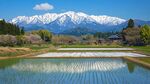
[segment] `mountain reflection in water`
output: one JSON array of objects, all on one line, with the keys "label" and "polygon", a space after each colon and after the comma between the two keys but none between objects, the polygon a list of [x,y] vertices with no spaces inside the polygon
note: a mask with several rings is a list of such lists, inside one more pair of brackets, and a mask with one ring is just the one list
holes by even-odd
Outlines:
[{"label": "mountain reflection in water", "polygon": [[0,72],[0,84],[34,84],[38,83],[43,84],[47,83],[54,84],[88,84],[106,84],[104,83],[111,84],[149,84],[150,82],[150,71],[134,64],[131,62],[125,61],[121,59],[117,58],[116,59],[106,58],[99,58],[95,59],[20,59],[19,61],[12,65],[10,65],[2,69],[1,67]]}]

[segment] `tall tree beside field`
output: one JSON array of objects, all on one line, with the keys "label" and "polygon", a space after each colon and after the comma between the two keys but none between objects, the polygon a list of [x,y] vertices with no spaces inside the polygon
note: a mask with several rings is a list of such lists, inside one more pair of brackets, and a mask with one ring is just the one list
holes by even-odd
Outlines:
[{"label": "tall tree beside field", "polygon": [[24,35],[25,33],[24,28],[21,29],[21,34]]},{"label": "tall tree beside field", "polygon": [[127,28],[133,28],[135,26],[134,21],[133,19],[129,19]]},{"label": "tall tree beside field", "polygon": [[144,25],[141,29],[141,30],[140,34],[142,39],[144,42],[144,44],[149,45],[150,43],[150,26],[148,25]]}]

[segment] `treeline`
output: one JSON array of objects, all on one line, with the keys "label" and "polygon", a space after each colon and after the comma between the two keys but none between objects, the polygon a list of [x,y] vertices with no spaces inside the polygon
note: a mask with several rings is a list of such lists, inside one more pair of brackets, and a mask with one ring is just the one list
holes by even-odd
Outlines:
[{"label": "treeline", "polygon": [[0,35],[24,35],[25,32],[23,28],[21,28],[18,26],[14,24],[8,23],[4,20],[0,20]]},{"label": "treeline", "polygon": [[150,45],[150,26],[149,25],[139,26],[135,26],[134,21],[135,20],[130,19],[128,22],[128,24],[126,28],[123,28],[122,33],[123,43],[129,45],[134,45],[138,46],[145,45]]},{"label": "treeline", "polygon": [[40,44],[46,42],[50,42],[52,37],[52,33],[47,30],[40,30],[29,32],[27,32],[25,33],[24,29],[19,27],[20,26],[18,26],[14,24],[8,23],[4,20],[1,20],[0,23],[0,46],[13,46],[17,45],[32,44]]},{"label": "treeline", "polygon": [[38,30],[36,31],[28,32],[23,35],[15,35],[17,36],[11,35],[0,35],[0,45],[3,46],[13,46],[17,45],[21,46],[25,44],[41,44],[47,42],[51,42],[52,34],[52,33],[47,30]]},{"label": "treeline", "polygon": [[98,38],[101,39],[99,38],[108,39],[108,37],[112,35],[116,35],[120,36],[121,34],[121,32],[96,32],[94,35],[94,37]]}]

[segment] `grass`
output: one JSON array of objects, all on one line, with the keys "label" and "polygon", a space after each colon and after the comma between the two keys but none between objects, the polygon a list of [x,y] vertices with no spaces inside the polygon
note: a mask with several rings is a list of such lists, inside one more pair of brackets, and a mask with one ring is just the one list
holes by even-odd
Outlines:
[{"label": "grass", "polygon": [[[133,48],[138,52],[145,54],[148,56],[150,56],[150,46],[133,46],[130,48]],[[135,58],[139,60],[150,64],[150,57],[146,57],[148,58]]]},{"label": "grass", "polygon": [[134,46],[130,47],[133,48],[137,51],[147,55],[150,56],[150,46]]},{"label": "grass", "polygon": [[50,44],[31,44],[29,45],[17,46],[18,47],[22,47],[29,48],[33,50],[38,50],[48,48],[53,46]]},{"label": "grass", "polygon": [[136,58],[139,60],[150,64],[150,58]]},{"label": "grass", "polygon": [[[23,55],[34,53],[45,51],[46,51],[50,50],[48,51],[52,50],[51,51],[55,50],[55,47],[50,44],[44,44],[38,45],[34,44],[36,45],[27,45],[21,46],[9,47],[8,49],[12,50],[10,51],[6,51],[3,46],[1,49],[3,49],[3,52],[0,52],[0,57],[11,57]],[[30,49],[28,51],[24,50],[21,50],[21,48],[25,48]],[[14,51],[14,49],[16,49],[17,47],[17,50]]]},{"label": "grass", "polygon": [[117,45],[61,45],[61,48],[121,48],[123,46]]},{"label": "grass", "polygon": [[33,52],[32,51],[28,52],[30,51],[18,52],[19,51],[15,52],[10,52],[4,53],[0,53],[0,57],[7,57],[16,56],[28,54]]}]

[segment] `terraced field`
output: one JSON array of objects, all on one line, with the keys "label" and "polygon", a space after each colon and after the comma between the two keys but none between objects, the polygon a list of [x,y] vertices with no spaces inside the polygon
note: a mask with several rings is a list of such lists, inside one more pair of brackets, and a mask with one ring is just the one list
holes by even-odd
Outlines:
[{"label": "terraced field", "polygon": [[[14,64],[8,66],[4,66],[0,68],[0,84],[149,84],[150,82],[150,70],[143,68],[137,65],[130,62],[124,60],[120,58],[109,58],[83,59],[79,58],[81,59],[18,59],[16,63],[13,62]],[[12,61],[10,60],[9,60],[10,62]],[[1,63],[0,67],[2,65]]]}]

